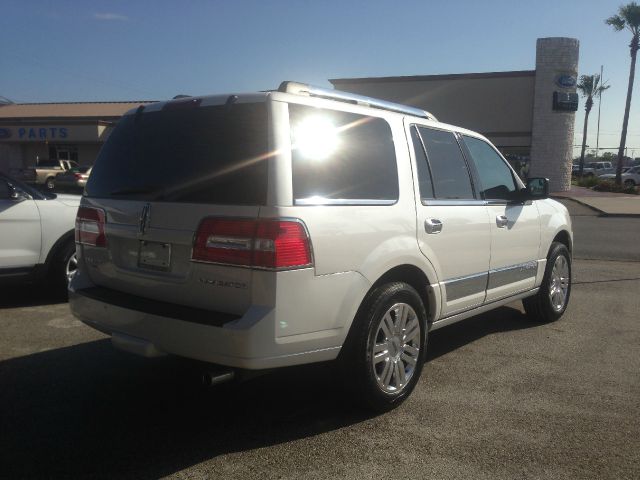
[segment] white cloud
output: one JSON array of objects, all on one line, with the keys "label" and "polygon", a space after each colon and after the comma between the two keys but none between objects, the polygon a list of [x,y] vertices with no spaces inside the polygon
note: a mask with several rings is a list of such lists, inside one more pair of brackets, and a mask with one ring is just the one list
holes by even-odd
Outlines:
[{"label": "white cloud", "polygon": [[128,21],[129,19],[130,18],[124,15],[113,13],[95,13],[93,16],[95,19],[105,21]]}]

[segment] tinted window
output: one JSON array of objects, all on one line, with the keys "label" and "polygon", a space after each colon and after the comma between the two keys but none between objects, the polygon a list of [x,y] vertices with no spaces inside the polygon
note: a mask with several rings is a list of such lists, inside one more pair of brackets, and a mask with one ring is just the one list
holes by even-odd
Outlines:
[{"label": "tinted window", "polygon": [[475,164],[479,177],[481,185],[481,195],[486,199],[510,199],[516,190],[516,185],[511,170],[500,156],[489,144],[482,140],[473,137],[463,136],[466,145]]},{"label": "tinted window", "polygon": [[398,199],[398,181],[395,152],[390,126],[382,119],[354,114],[290,104],[289,109],[290,113],[293,171],[293,189],[294,199],[299,203],[322,203],[328,200],[345,200],[349,201],[370,200],[393,202]]},{"label": "tinted window", "polygon": [[431,174],[428,163],[421,140],[418,134],[417,128],[415,126],[411,128],[412,139],[415,155],[418,174],[419,188],[421,199],[433,199],[434,195]]},{"label": "tinted window", "polygon": [[435,198],[442,199],[470,199],[474,197],[468,169],[461,150],[453,133],[423,127],[419,127],[420,134],[426,147],[427,155],[433,178],[433,183]]},{"label": "tinted window", "polygon": [[162,201],[221,204],[260,205],[266,203],[267,179],[267,159],[268,146],[266,105],[262,103],[250,104],[237,104],[217,106],[177,108],[126,116],[121,119],[100,152],[85,190],[85,194],[92,197],[107,197]]},{"label": "tinted window", "polygon": [[4,179],[0,178],[0,199],[8,199],[10,196],[10,191],[9,187],[7,183]]}]

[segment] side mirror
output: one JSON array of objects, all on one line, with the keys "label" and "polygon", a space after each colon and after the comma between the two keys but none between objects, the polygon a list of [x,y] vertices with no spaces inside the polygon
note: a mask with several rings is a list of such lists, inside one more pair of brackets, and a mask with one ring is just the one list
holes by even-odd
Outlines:
[{"label": "side mirror", "polygon": [[523,196],[525,200],[535,200],[544,199],[549,197],[549,179],[541,177],[536,178],[529,178],[527,181],[526,188],[522,192]]},{"label": "side mirror", "polygon": [[21,191],[13,187],[10,187],[9,194],[9,198],[15,202],[20,202],[26,200],[28,197]]}]

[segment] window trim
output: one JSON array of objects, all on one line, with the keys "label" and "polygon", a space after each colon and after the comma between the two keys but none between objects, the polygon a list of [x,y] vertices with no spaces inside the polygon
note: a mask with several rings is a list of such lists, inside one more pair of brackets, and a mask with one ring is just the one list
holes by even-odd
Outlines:
[{"label": "window trim", "polygon": [[[423,125],[416,123],[411,123],[410,127],[415,126],[419,137],[427,160],[428,168],[431,177],[434,199],[423,199],[420,191],[418,191],[421,202],[425,205],[424,201],[428,202],[433,200],[447,203],[440,203],[440,205],[460,205],[459,201],[468,202],[482,200],[476,187],[475,174],[475,166],[471,166],[465,154],[465,150],[462,145],[457,131],[444,129],[429,125]],[[420,132],[420,128],[424,128],[448,133],[452,135],[456,142],[460,151],[463,161],[466,166],[472,192],[472,198],[462,198],[458,199],[444,198],[438,198],[436,186],[434,181],[428,153],[426,147],[424,140]],[[414,151],[414,159],[417,167],[417,159]],[[418,179],[418,188],[419,186],[419,177]],[[418,172],[415,173],[417,178]]]},{"label": "window trim", "polygon": [[394,205],[400,200],[366,199],[333,199],[321,197],[307,197],[309,198],[294,199],[294,205],[299,206],[335,206],[339,205],[358,206],[387,206]]},{"label": "window trim", "polygon": [[[410,133],[411,143],[413,151],[413,155],[416,165],[416,174],[418,186],[418,192],[421,202],[423,202],[436,199],[435,187],[433,180],[433,174],[431,168],[430,162],[427,155],[425,146],[417,124],[410,124]],[[422,148],[422,151],[426,160],[428,173],[433,197],[426,198],[422,196],[422,192],[420,191],[420,187],[419,168],[417,156],[415,150],[415,146],[412,138],[411,137],[411,130],[415,130],[418,139]]]},{"label": "window trim", "polygon": [[488,204],[487,201],[478,199],[428,199],[424,200],[421,200],[422,205],[427,206],[484,206]]}]

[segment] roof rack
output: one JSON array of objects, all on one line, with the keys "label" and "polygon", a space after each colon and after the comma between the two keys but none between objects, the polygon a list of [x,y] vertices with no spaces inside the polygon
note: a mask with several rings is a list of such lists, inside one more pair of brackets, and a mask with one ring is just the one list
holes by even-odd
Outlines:
[{"label": "roof rack", "polygon": [[308,84],[290,81],[283,81],[278,88],[279,92],[317,97],[377,108],[428,119],[428,120],[437,121],[436,117],[428,111],[413,107],[365,96],[342,91],[313,86]]}]

